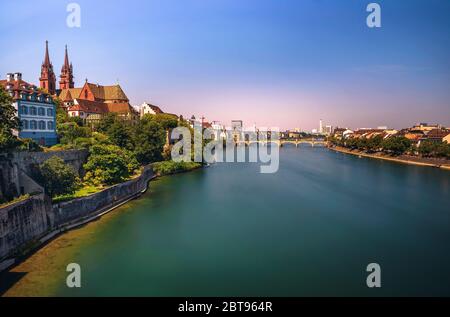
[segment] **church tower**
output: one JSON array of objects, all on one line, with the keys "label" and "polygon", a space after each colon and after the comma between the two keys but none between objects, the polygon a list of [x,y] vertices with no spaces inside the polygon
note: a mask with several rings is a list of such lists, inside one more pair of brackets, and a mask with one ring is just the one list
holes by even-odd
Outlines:
[{"label": "church tower", "polygon": [[64,63],[62,67],[61,72],[59,85],[59,89],[65,89],[74,88],[73,75],[73,68],[71,63],[69,64],[67,45],[65,47],[65,54]]},{"label": "church tower", "polygon": [[50,61],[48,49],[48,41],[46,41],[46,49],[45,54],[44,61],[41,67],[41,75],[39,79],[40,83],[40,87],[47,90],[53,96],[56,92],[56,78],[53,69],[53,67]]}]

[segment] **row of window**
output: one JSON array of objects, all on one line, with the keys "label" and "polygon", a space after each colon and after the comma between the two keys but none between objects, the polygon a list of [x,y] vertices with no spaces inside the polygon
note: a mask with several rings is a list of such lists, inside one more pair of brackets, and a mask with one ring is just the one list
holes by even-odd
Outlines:
[{"label": "row of window", "polygon": [[45,97],[41,95],[39,96],[37,96],[33,94],[29,94],[21,93],[20,95],[21,99],[26,100],[37,101],[50,103],[52,100],[49,98],[51,97]]},{"label": "row of window", "polygon": [[53,109],[49,108],[45,109],[47,108],[39,107],[37,108],[33,106],[30,107],[26,106],[21,106],[20,113],[26,115],[34,115],[45,116],[45,115],[53,117]]},{"label": "row of window", "polygon": [[30,129],[31,130],[38,130],[36,129],[43,130],[54,130],[54,125],[53,121],[48,121],[46,122],[42,120],[41,121],[31,120],[30,121],[26,120],[22,120],[22,129],[26,130]]}]

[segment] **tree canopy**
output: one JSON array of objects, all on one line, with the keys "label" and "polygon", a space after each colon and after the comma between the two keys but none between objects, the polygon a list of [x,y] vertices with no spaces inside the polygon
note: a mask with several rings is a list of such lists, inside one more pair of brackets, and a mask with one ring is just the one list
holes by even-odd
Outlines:
[{"label": "tree canopy", "polygon": [[69,194],[74,192],[79,187],[80,183],[77,173],[73,169],[72,167],[64,163],[62,159],[56,156],[53,156],[40,165],[40,181],[43,185],[47,193],[52,197],[58,195]]},{"label": "tree canopy", "polygon": [[94,184],[95,185],[110,185],[118,183],[128,179],[139,166],[139,165],[133,153],[125,149],[123,149],[115,145],[109,145],[95,144],[90,149],[90,154],[87,163],[83,165],[86,172],[85,180]]},{"label": "tree canopy", "polygon": [[13,135],[13,130],[17,130],[21,127],[18,119],[16,110],[12,104],[13,100],[6,90],[0,86],[0,153],[8,150],[14,148],[20,144],[16,136]]}]

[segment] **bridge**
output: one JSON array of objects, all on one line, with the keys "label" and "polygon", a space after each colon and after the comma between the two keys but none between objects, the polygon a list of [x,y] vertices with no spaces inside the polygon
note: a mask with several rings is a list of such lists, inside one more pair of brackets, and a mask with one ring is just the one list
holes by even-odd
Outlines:
[{"label": "bridge", "polygon": [[248,146],[252,144],[259,144],[265,146],[269,143],[274,144],[275,144],[281,147],[285,144],[292,144],[296,146],[297,147],[301,144],[308,144],[312,146],[312,147],[317,146],[325,146],[327,145],[327,141],[319,139],[296,139],[292,140],[286,139],[282,139],[280,140],[259,140],[237,141],[236,144],[244,144]]}]

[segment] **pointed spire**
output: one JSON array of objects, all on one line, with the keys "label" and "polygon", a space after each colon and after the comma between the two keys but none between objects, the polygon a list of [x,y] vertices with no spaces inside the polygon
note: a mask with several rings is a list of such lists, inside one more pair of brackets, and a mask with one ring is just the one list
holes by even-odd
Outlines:
[{"label": "pointed spire", "polygon": [[48,42],[46,39],[46,48],[45,53],[44,64],[45,66],[49,66],[50,65],[50,61],[48,49]]},{"label": "pointed spire", "polygon": [[67,45],[65,45],[65,56],[64,63],[64,67],[68,67],[67,68],[69,67],[69,63],[68,54]]}]

